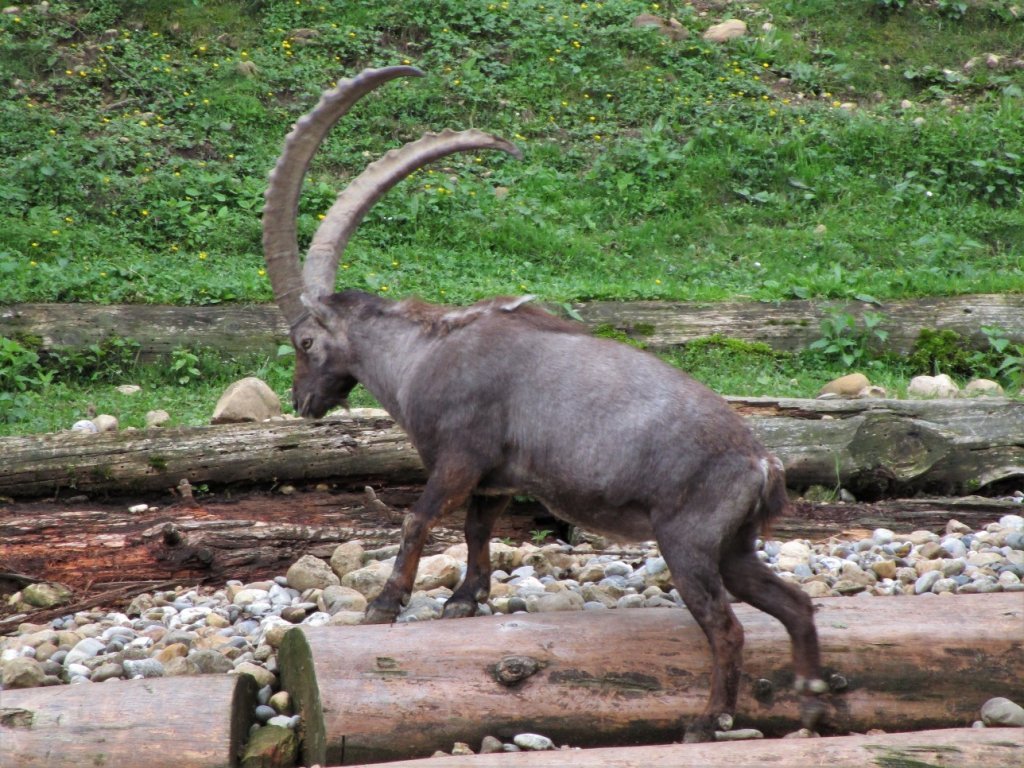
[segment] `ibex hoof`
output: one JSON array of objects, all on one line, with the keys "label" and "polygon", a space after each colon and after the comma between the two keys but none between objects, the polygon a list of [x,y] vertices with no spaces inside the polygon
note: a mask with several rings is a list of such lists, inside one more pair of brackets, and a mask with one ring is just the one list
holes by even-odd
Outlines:
[{"label": "ibex hoof", "polygon": [[824,718],[826,712],[826,708],[822,702],[816,698],[805,698],[801,703],[800,707],[801,713],[801,723],[804,728],[812,732],[817,731],[817,728]]},{"label": "ibex hoof", "polygon": [[372,604],[366,610],[365,617],[362,624],[389,624],[394,622],[399,612],[398,610],[387,607],[382,607]]},{"label": "ibex hoof", "polygon": [[706,717],[700,717],[689,724],[685,731],[683,741],[685,743],[693,743],[712,742],[716,740],[713,718]]}]

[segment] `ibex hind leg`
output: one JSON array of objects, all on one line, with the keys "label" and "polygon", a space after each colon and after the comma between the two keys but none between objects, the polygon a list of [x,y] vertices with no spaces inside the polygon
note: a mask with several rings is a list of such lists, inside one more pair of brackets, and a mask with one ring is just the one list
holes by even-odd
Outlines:
[{"label": "ibex hind leg", "polygon": [[778,619],[785,627],[791,639],[793,661],[798,691],[802,695],[801,710],[803,725],[813,730],[826,711],[818,697],[827,690],[827,684],[822,680],[819,643],[813,617],[813,606],[809,597],[799,588],[783,581],[755,556],[752,545],[747,547],[745,543],[742,551],[733,551],[723,556],[720,565],[725,585],[734,596]]},{"label": "ibex hind leg", "polygon": [[700,524],[689,518],[675,519],[656,527],[656,537],[662,553],[667,562],[675,584],[687,607],[708,639],[712,655],[711,690],[704,711],[687,725],[684,737],[685,742],[714,741],[716,730],[728,730],[731,726],[738,696],[744,635],[742,627],[733,612],[717,565],[717,543],[713,537],[700,537]]},{"label": "ibex hind leg", "polygon": [[468,551],[466,574],[462,582],[445,604],[444,618],[460,618],[475,615],[479,603],[486,601],[489,595],[491,570],[489,542],[495,521],[508,507],[512,497],[487,497],[477,495],[472,497],[466,513],[465,532]]}]

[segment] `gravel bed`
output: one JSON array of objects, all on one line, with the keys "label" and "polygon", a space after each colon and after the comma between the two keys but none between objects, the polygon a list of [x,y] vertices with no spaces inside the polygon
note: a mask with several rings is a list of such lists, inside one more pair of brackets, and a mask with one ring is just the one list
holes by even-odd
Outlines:
[{"label": "gravel bed", "polygon": [[[366,552],[358,541],[339,545],[329,562],[305,555],[282,576],[246,584],[232,580],[220,589],[184,587],[136,596],[124,611],[85,611],[61,617],[43,625],[23,623],[15,634],[0,638],[0,689],[65,684],[96,684],[113,680],[195,674],[253,674],[260,686],[256,723],[295,728],[297,721],[286,693],[278,690],[276,650],[286,630],[295,625],[357,624],[362,620],[368,596],[377,592],[390,571],[396,547]],[[940,598],[951,594],[1024,591],[1024,517],[1014,513],[975,531],[952,519],[942,535],[923,530],[901,535],[881,527],[862,540],[832,538],[821,543],[802,540],[758,542],[758,556],[783,578],[797,584],[813,597],[924,595]],[[568,610],[610,610],[635,607],[674,608],[683,605],[663,559],[653,544],[596,550],[592,544],[513,545],[492,542],[492,598],[479,608],[482,614]],[[464,572],[465,544],[422,560],[414,593],[398,622],[436,619]]]}]

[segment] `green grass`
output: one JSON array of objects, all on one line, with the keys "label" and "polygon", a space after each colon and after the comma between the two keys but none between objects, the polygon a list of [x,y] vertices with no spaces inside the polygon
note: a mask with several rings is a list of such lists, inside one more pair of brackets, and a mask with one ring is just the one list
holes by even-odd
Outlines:
[{"label": "green grass", "polygon": [[[582,299],[874,298],[1024,290],[1024,70],[1011,64],[1024,56],[1024,23],[1005,0],[972,1],[961,16],[949,2],[907,2],[901,11],[867,0],[775,0],[727,7],[750,27],[749,36],[725,45],[703,42],[700,34],[723,13],[711,3],[420,0],[351,3],[338,0],[238,0],[204,4],[190,0],[84,0],[0,15],[0,304],[23,301],[148,302],[182,304],[271,301],[260,245],[260,211],[265,180],[287,130],[328,85],[365,67],[412,62],[428,77],[393,83],[361,102],[333,133],[313,165],[300,208],[300,232],[307,239],[339,189],[372,158],[428,129],[478,127],[515,139],[525,153],[521,163],[500,155],[456,158],[405,181],[372,210],[345,255],[339,285],[461,304],[492,294],[530,292],[555,303]],[[676,17],[692,34],[678,43],[630,23],[644,11]],[[742,378],[713,384],[727,391],[746,392],[756,385]],[[769,375],[773,387],[800,374]],[[89,380],[73,372],[63,385]]]}]

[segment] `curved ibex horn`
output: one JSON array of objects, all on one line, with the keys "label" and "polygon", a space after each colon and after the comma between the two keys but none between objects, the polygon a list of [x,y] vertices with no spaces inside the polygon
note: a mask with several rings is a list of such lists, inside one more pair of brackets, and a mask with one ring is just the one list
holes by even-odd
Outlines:
[{"label": "curved ibex horn", "polygon": [[376,202],[397,183],[430,162],[453,153],[491,149],[504,151],[516,157],[521,157],[521,152],[516,146],[502,139],[477,130],[457,131],[447,130],[437,133],[427,133],[418,140],[391,151],[370,165],[341,192],[320,225],[308,250],[303,272],[303,281],[308,291],[315,296],[333,292],[340,258],[349,239],[365,215]]},{"label": "curved ibex horn", "polygon": [[304,279],[300,270],[297,236],[297,213],[302,184],[312,158],[330,130],[360,98],[385,82],[400,76],[423,76],[422,71],[410,66],[395,66],[379,69],[369,69],[350,79],[339,81],[336,87],[324,93],[316,107],[296,122],[286,139],[283,151],[270,175],[263,213],[263,244],[268,273],[277,303],[292,326],[306,314],[300,298],[304,290],[315,295],[332,292],[339,260],[347,241],[369,208],[389,189],[412,172],[435,159],[454,152],[484,149],[501,149],[519,157],[519,150],[507,142],[475,130],[458,133],[450,131],[426,135],[421,139],[391,152],[365,169],[339,196],[322,223],[309,249]]}]

